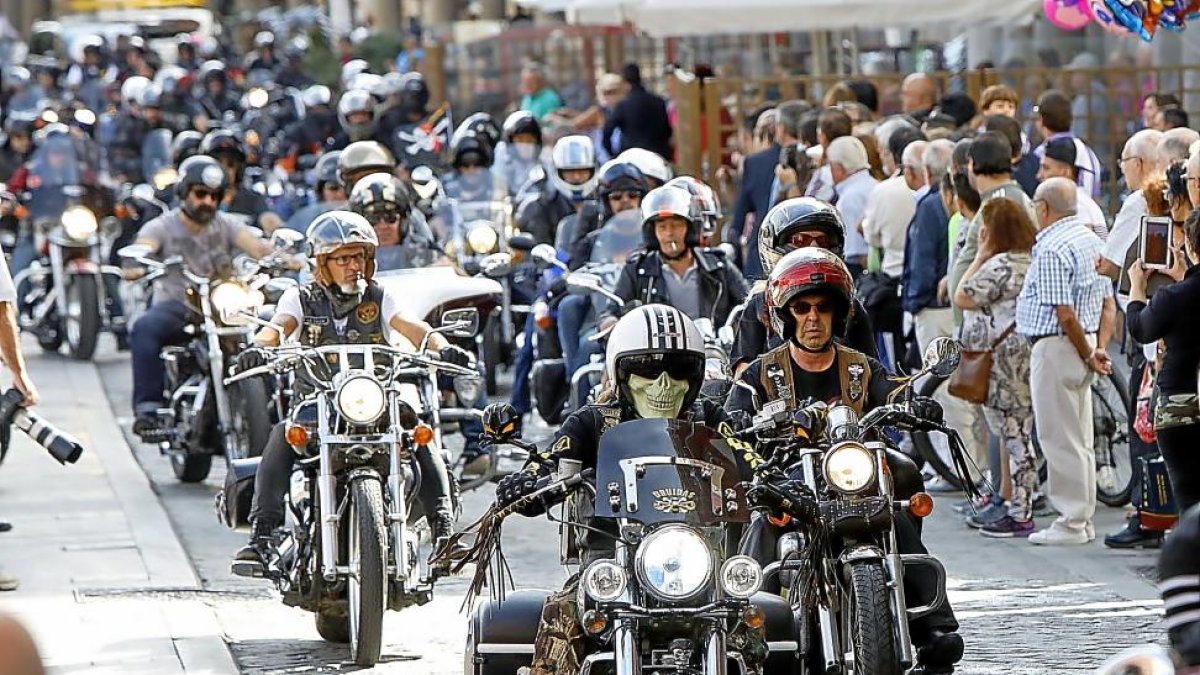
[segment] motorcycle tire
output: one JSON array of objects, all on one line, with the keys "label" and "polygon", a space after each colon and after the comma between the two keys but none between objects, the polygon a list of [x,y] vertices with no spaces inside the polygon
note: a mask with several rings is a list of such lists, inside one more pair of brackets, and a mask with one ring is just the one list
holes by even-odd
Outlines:
[{"label": "motorcycle tire", "polygon": [[325,641],[340,644],[350,643],[350,636],[349,619],[347,615],[319,611],[314,615],[316,631]]},{"label": "motorcycle tire", "polygon": [[240,437],[244,435],[244,441],[239,437],[239,443],[245,442],[243,447],[227,449],[231,459],[243,459],[261,456],[271,431],[270,410],[271,404],[265,381],[259,377],[232,383],[227,390],[230,402],[230,409],[235,417],[233,426]]},{"label": "motorcycle tire", "polygon": [[[65,336],[70,355],[77,360],[90,360],[95,352],[102,323],[99,301],[98,279],[91,275],[74,275],[67,278],[65,292],[69,315],[61,318],[63,326],[61,332]],[[73,329],[70,323],[71,305],[78,305],[78,324]]]},{"label": "motorcycle tire", "polygon": [[888,578],[882,562],[878,560],[865,560],[849,564],[847,569],[849,598],[845,606],[846,638],[853,643],[854,664],[853,675],[901,675],[896,643],[895,628],[890,605],[891,595],[888,589]]},{"label": "motorcycle tire", "polygon": [[174,474],[179,481],[185,483],[196,483],[204,481],[208,476],[211,470],[213,455],[206,453],[185,453],[181,451],[173,451],[167,454]]},{"label": "motorcycle tire", "polygon": [[352,660],[361,667],[371,667],[379,661],[382,645],[383,616],[388,604],[387,596],[388,584],[386,567],[388,534],[380,480],[361,478],[353,482],[348,523],[348,556],[350,567],[358,570],[357,576],[350,576],[347,580],[349,627]]},{"label": "motorcycle tire", "polygon": [[43,323],[35,328],[36,338],[39,345],[46,353],[58,353],[64,341],[64,335],[62,330],[57,324],[57,319],[47,317]]}]

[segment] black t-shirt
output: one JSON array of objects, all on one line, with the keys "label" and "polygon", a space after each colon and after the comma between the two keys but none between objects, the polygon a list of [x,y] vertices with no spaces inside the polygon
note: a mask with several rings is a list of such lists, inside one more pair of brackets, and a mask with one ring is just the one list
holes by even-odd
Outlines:
[{"label": "black t-shirt", "polygon": [[[795,399],[799,402],[809,398],[834,404],[841,400],[841,382],[838,356],[827,370],[819,372],[812,372],[801,369],[795,362],[791,361],[794,385],[797,389]],[[734,420],[747,416],[751,416],[764,404],[770,400],[761,378],[762,361],[758,358],[739,376],[739,381],[747,385],[754,391],[754,395],[744,386],[733,386],[724,408]],[[868,386],[868,396],[864,411],[868,411],[887,402],[887,398],[895,386],[888,378],[888,373],[881,363],[873,357],[868,357],[871,374]]]}]

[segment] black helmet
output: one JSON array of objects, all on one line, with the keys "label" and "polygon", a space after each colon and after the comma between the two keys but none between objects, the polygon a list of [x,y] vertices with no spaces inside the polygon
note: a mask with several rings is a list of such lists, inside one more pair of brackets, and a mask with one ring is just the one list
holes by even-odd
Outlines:
[{"label": "black helmet", "polygon": [[[367,279],[373,278],[375,268],[375,252],[378,246],[378,239],[373,227],[359,214],[343,210],[336,210],[319,215],[309,226],[306,233],[306,255],[314,265],[314,276],[320,285],[331,290],[335,289],[328,275],[326,257],[342,248],[349,246],[362,246],[368,250],[364,274]],[[361,291],[349,295],[344,290],[340,293],[335,292],[330,299],[334,301],[335,313],[342,317],[360,303]]]},{"label": "black helmet", "polygon": [[338,173],[338,161],[343,151],[337,150],[332,150],[322,154],[317,161],[314,167],[314,172],[316,179],[316,189],[319,194],[327,183],[340,184],[340,179]]},{"label": "black helmet", "polygon": [[409,191],[402,181],[389,173],[377,173],[366,176],[357,182],[349,197],[349,205],[351,210],[366,218],[373,226],[380,214],[391,213],[399,214],[402,223],[412,209]]},{"label": "black helmet", "polygon": [[200,132],[193,130],[185,130],[176,135],[172,143],[171,150],[171,155],[173,164],[178,167],[184,160],[198,153],[204,137]]},{"label": "black helmet", "polygon": [[700,228],[692,194],[681,187],[664,185],[647,193],[641,203],[641,208],[643,225],[644,245],[647,250],[659,250],[660,245],[655,231],[657,220],[667,217],[679,217],[687,222],[688,228],[685,243],[689,248],[698,246],[700,241]]},{"label": "black helmet", "polygon": [[453,135],[452,140],[461,134],[472,133],[489,144],[494,149],[501,139],[501,130],[492,115],[484,112],[477,112],[469,116],[458,126]]},{"label": "black helmet", "polygon": [[825,234],[828,245],[823,247],[839,256],[843,255],[845,236],[843,223],[835,207],[821,200],[810,197],[801,197],[783,201],[772,208],[765,217],[760,229],[759,252],[765,269],[770,271],[783,255],[796,248],[788,242],[795,233],[802,231],[817,231]]},{"label": "black helmet", "polygon": [[192,188],[198,186],[206,188],[216,193],[219,199],[223,197],[224,193],[229,187],[226,172],[220,163],[212,157],[202,154],[189,157],[178,166],[178,179],[175,187],[176,195],[182,201]]},{"label": "black helmet", "polygon": [[219,129],[210,132],[204,137],[199,149],[199,153],[219,159],[222,156],[232,156],[243,166],[246,162],[246,154],[242,140],[236,132],[225,129]]},{"label": "black helmet", "polygon": [[430,98],[430,93],[427,85],[422,75],[415,72],[410,72],[405,75],[399,91],[403,105],[415,111],[423,111],[427,109]]},{"label": "black helmet", "polygon": [[649,184],[645,177],[634,164],[611,160],[601,167],[598,189],[598,194],[604,214],[608,216],[613,215],[608,199],[611,193],[619,191],[638,192],[644,197],[650,189]]},{"label": "black helmet", "polygon": [[485,168],[491,166],[493,159],[493,148],[489,142],[475,133],[469,131],[460,135],[456,133],[450,144],[450,149],[453,167],[458,168],[468,164],[472,159],[477,164]]},{"label": "black helmet", "polygon": [[391,152],[384,146],[376,141],[358,141],[348,145],[340,154],[337,165],[338,173],[343,186],[349,191],[353,189],[353,184],[349,179],[349,175],[360,173],[391,172],[395,166],[395,160]]},{"label": "black helmet", "polygon": [[543,136],[541,126],[536,116],[528,111],[520,110],[509,115],[504,121],[502,133],[502,137],[505,142],[511,144],[514,137],[519,134],[532,134],[536,136],[536,143],[540,148],[543,144]]}]

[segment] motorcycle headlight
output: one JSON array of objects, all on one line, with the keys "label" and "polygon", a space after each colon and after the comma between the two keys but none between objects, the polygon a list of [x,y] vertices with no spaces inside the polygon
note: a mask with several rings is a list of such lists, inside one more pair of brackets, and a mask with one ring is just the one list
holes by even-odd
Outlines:
[{"label": "motorcycle headlight", "polygon": [[749,556],[740,555],[729,558],[722,566],[720,576],[723,589],[728,596],[740,599],[747,599],[760,590],[763,580],[763,574],[762,569],[758,562]]},{"label": "motorcycle headlight", "polygon": [[620,598],[626,590],[628,581],[626,571],[613,560],[603,559],[594,562],[586,568],[582,578],[582,585],[587,595],[598,602],[611,602]]},{"label": "motorcycle headlight", "polygon": [[678,601],[692,597],[704,589],[710,579],[712,568],[712,554],[709,546],[699,534],[690,528],[679,526],[666,526],[652,533],[644,539],[636,554],[635,564],[641,583],[653,595],[666,601]]},{"label": "motorcycle headlight", "polygon": [[481,391],[482,384],[481,380],[478,376],[468,375],[459,375],[453,378],[454,390],[461,406],[469,406],[477,400]]},{"label": "motorcycle headlight", "polygon": [[246,319],[238,316],[238,312],[245,310],[256,312],[263,303],[264,298],[261,292],[251,290],[237,283],[227,282],[216,285],[211,292],[210,299],[214,310],[224,323],[231,325],[244,325],[248,323]]},{"label": "motorcycle headlight", "polygon": [[375,379],[365,376],[359,376],[348,379],[339,389],[336,396],[337,407],[341,415],[351,422],[357,424],[368,424],[379,418],[384,412],[386,400],[383,388]]},{"label": "motorcycle headlight", "polygon": [[836,490],[845,494],[854,494],[862,492],[874,484],[876,476],[875,458],[870,451],[859,443],[847,442],[835,446],[826,454],[823,463],[823,468],[826,479]]},{"label": "motorcycle headlight", "polygon": [[478,254],[487,254],[495,251],[498,244],[498,236],[495,230],[490,224],[484,223],[480,223],[472,226],[468,229],[466,240],[472,252]]},{"label": "motorcycle headlight", "polygon": [[64,231],[69,238],[77,240],[84,240],[96,233],[98,229],[98,222],[93,212],[88,208],[81,206],[76,206],[67,209],[63,214],[61,220]]}]

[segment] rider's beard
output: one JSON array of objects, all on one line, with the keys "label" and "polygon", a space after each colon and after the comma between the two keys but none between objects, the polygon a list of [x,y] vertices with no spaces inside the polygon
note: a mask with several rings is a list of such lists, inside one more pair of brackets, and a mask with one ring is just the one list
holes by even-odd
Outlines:
[{"label": "rider's beard", "polygon": [[212,221],[215,216],[216,210],[215,206],[211,206],[206,204],[189,204],[185,202],[183,211],[188,218],[197,223],[202,225],[206,225]]},{"label": "rider's beard", "polygon": [[367,283],[361,272],[356,272],[337,285],[341,292],[348,295],[355,295],[366,291]]}]

